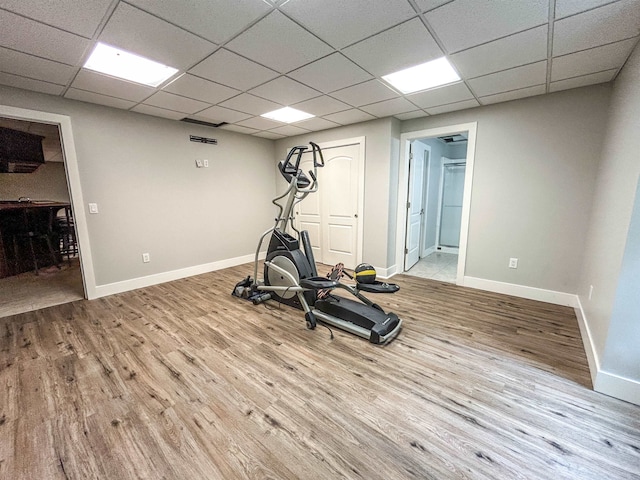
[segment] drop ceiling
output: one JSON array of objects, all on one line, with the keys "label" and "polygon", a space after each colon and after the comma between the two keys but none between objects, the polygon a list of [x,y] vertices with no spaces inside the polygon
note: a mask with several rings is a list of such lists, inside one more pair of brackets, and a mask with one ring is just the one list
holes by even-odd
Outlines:
[{"label": "drop ceiling", "polygon": [[[389,116],[405,120],[584,86],[613,80],[637,44],[640,33],[640,0],[206,0],[91,0],[0,0],[0,84],[177,120],[187,117],[211,123],[227,122],[223,129],[274,139]],[[99,41],[180,69],[179,76],[155,88],[130,83],[83,69],[83,63]],[[455,84],[403,96],[382,82],[381,76],[446,55],[463,80]],[[289,125],[265,119],[259,115],[288,105],[315,115],[313,119]]]}]

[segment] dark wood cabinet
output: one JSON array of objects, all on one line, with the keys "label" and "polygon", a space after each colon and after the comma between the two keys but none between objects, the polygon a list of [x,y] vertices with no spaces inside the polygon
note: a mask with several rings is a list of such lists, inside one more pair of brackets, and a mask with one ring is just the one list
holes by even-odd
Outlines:
[{"label": "dark wood cabinet", "polygon": [[0,127],[0,173],[31,173],[45,162],[44,154],[42,146],[42,141],[45,137],[26,132]]}]

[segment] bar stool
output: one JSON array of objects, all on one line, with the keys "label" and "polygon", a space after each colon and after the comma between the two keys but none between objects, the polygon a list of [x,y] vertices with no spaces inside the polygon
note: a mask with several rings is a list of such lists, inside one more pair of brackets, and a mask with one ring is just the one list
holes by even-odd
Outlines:
[{"label": "bar stool", "polygon": [[23,225],[12,233],[13,246],[14,250],[14,274],[20,274],[20,253],[26,244],[28,248],[27,254],[29,255],[34,268],[35,274],[39,275],[38,255],[36,251],[35,242],[46,245],[47,253],[50,257],[53,264],[60,270],[60,267],[56,253],[53,247],[52,239],[54,235],[53,229],[54,221],[54,212],[50,210],[46,212],[47,216],[46,220],[42,218],[38,219],[35,212],[25,209],[23,213],[24,215],[24,221]]},{"label": "bar stool", "polygon": [[[75,224],[71,208],[65,206],[64,210],[60,210],[56,218],[56,230],[58,235],[59,245],[59,250],[62,257],[66,257],[68,263],[70,264],[71,258],[77,256],[78,252],[76,237]],[[60,213],[64,213],[61,216]]]}]

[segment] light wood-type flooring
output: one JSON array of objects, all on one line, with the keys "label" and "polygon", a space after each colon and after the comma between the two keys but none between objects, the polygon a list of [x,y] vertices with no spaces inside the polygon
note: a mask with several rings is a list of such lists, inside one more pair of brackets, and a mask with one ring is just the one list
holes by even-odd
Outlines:
[{"label": "light wood-type flooring", "polygon": [[84,298],[82,277],[78,258],[73,258],[70,263],[64,262],[60,264],[60,268],[52,266],[41,269],[38,276],[32,271],[0,279],[0,318],[20,313],[32,311],[77,300]]},{"label": "light wood-type flooring", "polygon": [[406,276],[395,277],[402,289],[394,295],[378,295],[375,300],[404,318],[404,329],[390,345],[380,347],[336,329],[332,341],[327,329],[306,330],[302,313],[287,306],[256,306],[230,295],[233,285],[253,269],[246,265],[95,300],[85,300],[0,319],[0,478],[9,480],[88,479],[452,479],[640,479],[640,407],[593,392],[576,320],[572,309]]}]

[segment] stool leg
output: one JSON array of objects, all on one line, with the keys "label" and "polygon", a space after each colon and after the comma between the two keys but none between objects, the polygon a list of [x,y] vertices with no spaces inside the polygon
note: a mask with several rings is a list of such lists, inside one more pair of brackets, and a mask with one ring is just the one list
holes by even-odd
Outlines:
[{"label": "stool leg", "polygon": [[30,233],[29,236],[29,244],[32,257],[34,265],[36,275],[39,275],[37,259],[33,243],[33,237]]}]

